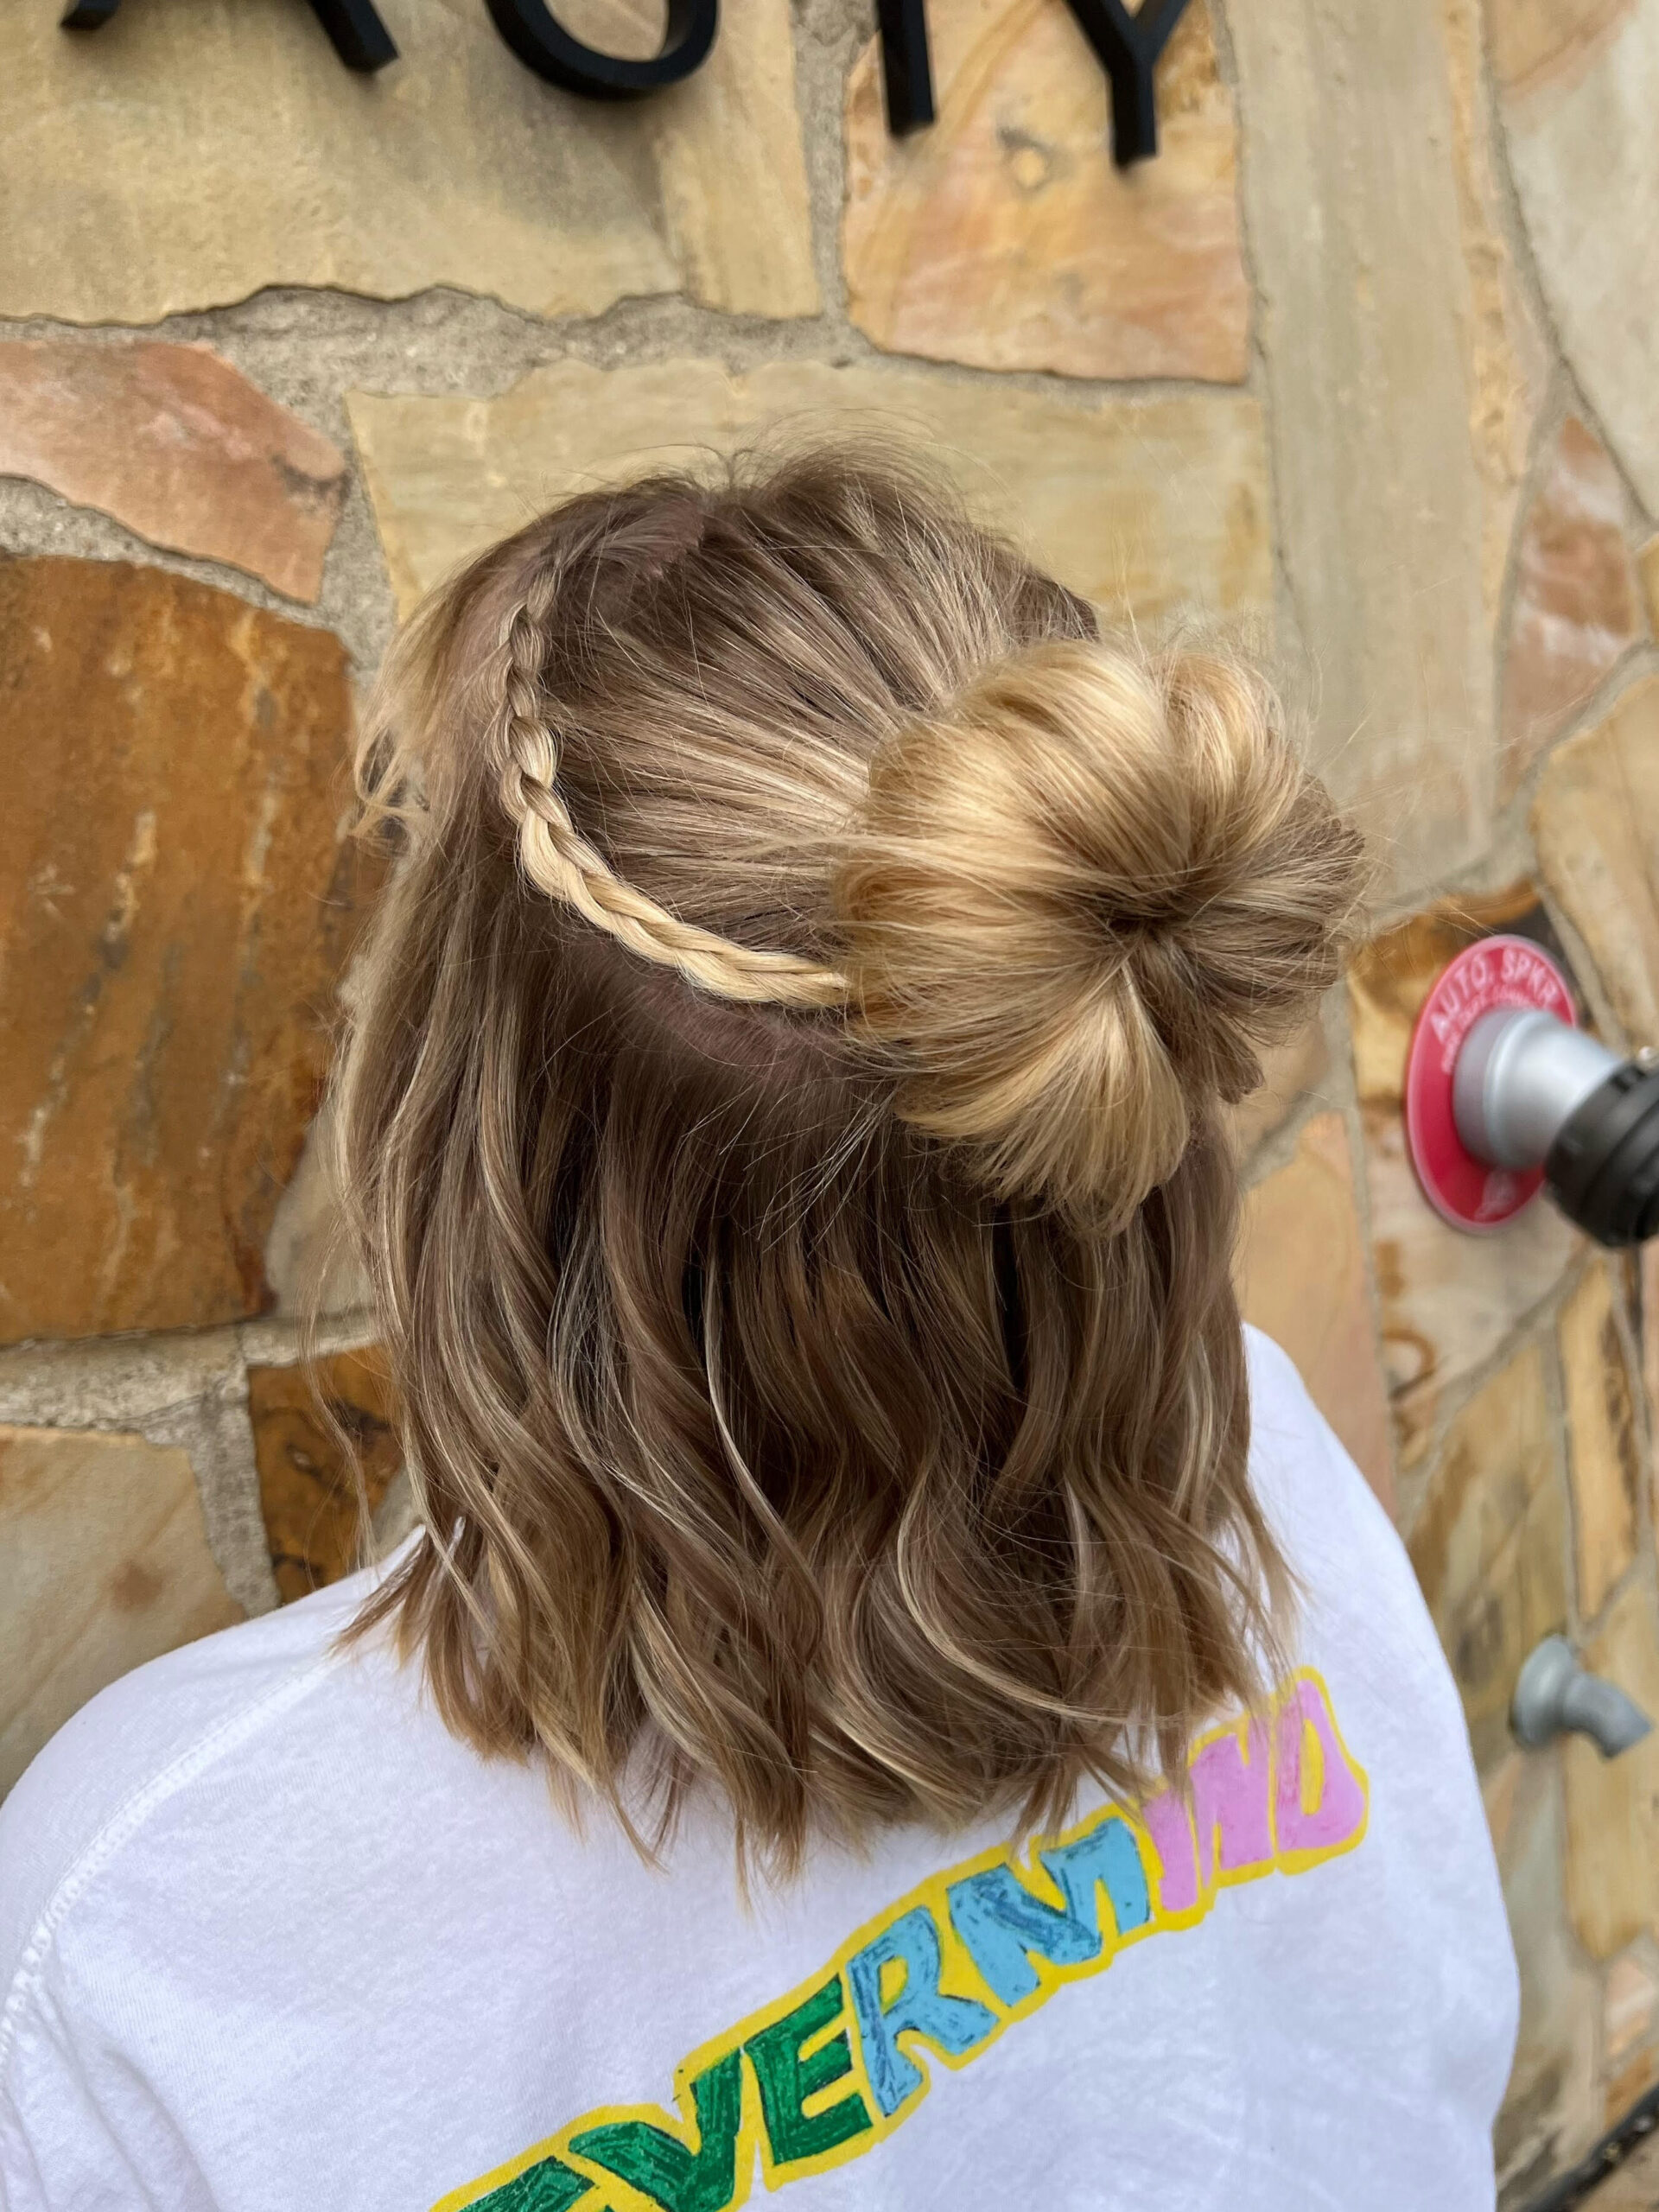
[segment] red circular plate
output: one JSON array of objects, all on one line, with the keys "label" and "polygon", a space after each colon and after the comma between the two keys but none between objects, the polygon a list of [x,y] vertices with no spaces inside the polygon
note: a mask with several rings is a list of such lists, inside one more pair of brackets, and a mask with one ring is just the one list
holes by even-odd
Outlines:
[{"label": "red circular plate", "polygon": [[1452,1114],[1452,1076],[1459,1053],[1472,1024],[1494,1008],[1541,1009],[1571,1025],[1577,1020],[1568,982],[1548,956],[1527,938],[1495,935],[1465,949],[1442,972],[1418,1016],[1407,1058],[1404,1124],[1411,1158],[1424,1193],[1440,1217],[1466,1232],[1488,1233],[1509,1220],[1535,1196],[1543,1181],[1542,1168],[1520,1172],[1487,1166],[1467,1151],[1458,1135]]}]

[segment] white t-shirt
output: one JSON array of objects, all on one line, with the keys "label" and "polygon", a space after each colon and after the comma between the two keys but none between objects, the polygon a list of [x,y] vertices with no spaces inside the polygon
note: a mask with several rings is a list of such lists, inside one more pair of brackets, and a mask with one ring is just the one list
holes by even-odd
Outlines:
[{"label": "white t-shirt", "polygon": [[796,2212],[1084,2212],[1472,2211],[1494,2202],[1490,2131],[1510,2063],[1517,2004],[1514,1964],[1459,1707],[1399,1541],[1280,1352],[1253,1338],[1254,1478],[1308,1592],[1294,1674],[1267,1723],[1211,1732],[1196,1753],[1191,1808],[1166,1796],[1129,1817],[1097,1803],[1035,1859],[1001,1834],[891,1834],[862,1857],[821,1849],[797,1886],[742,1901],[718,1820],[694,1820],[656,1872],[599,1815],[573,1834],[531,1770],[480,1760],[451,1737],[388,1655],[330,1653],[365,1577],[168,1656],[106,1690],[60,1732],[0,1811],[0,2204],[6,2211],[448,2212],[721,2212],[770,2183]]}]

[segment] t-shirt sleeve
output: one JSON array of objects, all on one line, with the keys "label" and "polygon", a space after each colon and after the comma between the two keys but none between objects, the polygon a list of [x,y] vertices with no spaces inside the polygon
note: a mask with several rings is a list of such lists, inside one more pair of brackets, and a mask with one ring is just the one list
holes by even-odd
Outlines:
[{"label": "t-shirt sleeve", "polygon": [[155,2095],[76,1984],[66,1953],[88,1897],[99,1897],[107,1912],[111,1884],[119,1885],[125,1850],[157,1807],[320,1675],[319,1651],[360,1592],[360,1577],[274,1616],[197,1641],[137,1669],[94,1696],[50,1740],[0,1806],[0,2212],[128,2212],[146,2205],[208,2212],[214,2202]]},{"label": "t-shirt sleeve", "polygon": [[125,2212],[165,2202],[170,2210],[207,2203],[197,2191],[157,2196],[154,2175],[142,2175],[117,2137],[89,2078],[89,2070],[44,1989],[31,1984],[10,2018],[10,2046],[0,2086],[0,2212]]}]

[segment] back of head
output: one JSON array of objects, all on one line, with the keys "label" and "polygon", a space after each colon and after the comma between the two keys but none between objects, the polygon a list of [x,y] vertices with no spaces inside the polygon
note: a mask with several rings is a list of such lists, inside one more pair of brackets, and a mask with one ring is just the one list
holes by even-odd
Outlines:
[{"label": "back of head", "polygon": [[485,1750],[534,1751],[632,1818],[643,1772],[666,1814],[703,1783],[729,1802],[746,1850],[787,1869],[813,1828],[1060,1814],[1085,1776],[1132,1788],[1222,1701],[1250,1696],[1282,1571],[1245,1478],[1249,1409],[1230,1269],[1236,1193],[1217,1115],[1333,977],[1357,887],[1357,842],[1295,756],[1265,684],[1228,657],[1103,641],[1092,613],[900,466],[830,453],[715,483],[675,476],[576,499],[484,556],[427,607],[395,652],[365,752],[372,810],[403,817],[408,849],[376,922],[340,1078],[345,1180],[404,1406],[405,1444],[429,1541],[375,1601],[424,1662],[448,1722]]}]

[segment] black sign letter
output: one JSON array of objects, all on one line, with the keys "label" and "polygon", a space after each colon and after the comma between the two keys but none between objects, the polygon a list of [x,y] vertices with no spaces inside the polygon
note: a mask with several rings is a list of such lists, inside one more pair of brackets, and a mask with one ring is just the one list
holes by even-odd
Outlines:
[{"label": "black sign letter", "polygon": [[663,47],[656,56],[645,60],[621,59],[601,53],[571,36],[554,17],[543,0],[487,0],[488,10],[502,38],[524,64],[548,81],[584,97],[614,99],[634,97],[664,88],[690,76],[708,57],[716,35],[718,0],[670,0]]},{"label": "black sign letter", "polygon": [[1186,5],[1186,0],[1143,0],[1138,12],[1131,16],[1119,0],[1067,0],[1076,19],[1107,71],[1111,84],[1113,156],[1119,168],[1157,154],[1157,128],[1153,69]]},{"label": "black sign letter", "polygon": [[893,135],[901,135],[934,123],[935,114],[925,0],[878,0],[888,125]]},{"label": "black sign letter", "polygon": [[[372,73],[397,58],[397,48],[371,0],[311,0],[311,4],[343,63],[355,71]],[[114,16],[121,0],[72,0],[61,21],[62,27],[80,29],[97,29]]]}]

